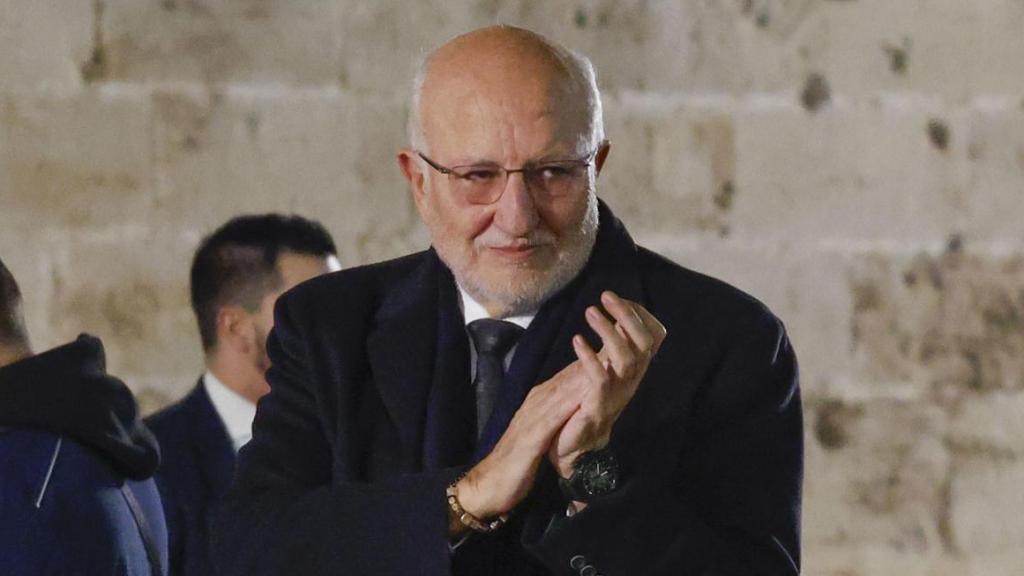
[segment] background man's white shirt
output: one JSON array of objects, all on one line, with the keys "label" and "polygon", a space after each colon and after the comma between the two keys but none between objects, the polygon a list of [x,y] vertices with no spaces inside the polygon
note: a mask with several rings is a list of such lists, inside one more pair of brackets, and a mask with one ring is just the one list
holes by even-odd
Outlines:
[{"label": "background man's white shirt", "polygon": [[204,383],[212,404],[215,410],[224,424],[236,452],[252,438],[252,425],[256,412],[256,405],[226,386],[211,372],[207,371],[203,376]]}]

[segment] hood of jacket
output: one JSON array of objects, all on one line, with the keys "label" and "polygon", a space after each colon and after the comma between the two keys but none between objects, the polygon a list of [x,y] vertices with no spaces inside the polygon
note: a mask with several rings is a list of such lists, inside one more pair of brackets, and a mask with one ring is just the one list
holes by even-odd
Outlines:
[{"label": "hood of jacket", "polygon": [[159,465],[159,449],[156,439],[140,419],[138,407],[132,393],[122,381],[106,373],[104,347],[98,338],[84,334],[72,342],[0,368],[0,427],[34,428],[66,435],[98,452],[122,475],[135,480],[150,478]]}]

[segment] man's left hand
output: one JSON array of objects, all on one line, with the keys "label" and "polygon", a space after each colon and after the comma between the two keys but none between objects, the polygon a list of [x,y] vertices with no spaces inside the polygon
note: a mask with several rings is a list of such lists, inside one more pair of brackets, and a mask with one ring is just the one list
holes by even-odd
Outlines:
[{"label": "man's left hand", "polygon": [[666,337],[666,328],[640,304],[621,298],[611,291],[605,291],[600,299],[610,318],[595,305],[586,309],[586,321],[602,340],[601,352],[595,352],[580,334],[573,337],[573,347],[589,383],[582,392],[579,407],[555,438],[549,451],[549,459],[561,476],[567,478],[572,475],[574,461],[584,452],[602,448],[607,445],[614,424],[635,393],[647,370],[652,359]]}]

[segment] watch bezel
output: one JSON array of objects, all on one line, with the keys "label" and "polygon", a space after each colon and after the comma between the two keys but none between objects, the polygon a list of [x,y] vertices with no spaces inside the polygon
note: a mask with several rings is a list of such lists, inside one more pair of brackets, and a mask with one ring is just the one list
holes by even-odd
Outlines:
[{"label": "watch bezel", "polygon": [[[612,451],[606,448],[601,450],[588,451],[581,454],[573,464],[573,473],[568,479],[560,478],[559,483],[564,495],[571,500],[585,502],[611,493],[618,489],[620,483],[621,469],[620,463]],[[594,468],[603,464],[607,466],[609,471],[612,475],[609,488],[599,488],[594,485],[596,472]]]}]

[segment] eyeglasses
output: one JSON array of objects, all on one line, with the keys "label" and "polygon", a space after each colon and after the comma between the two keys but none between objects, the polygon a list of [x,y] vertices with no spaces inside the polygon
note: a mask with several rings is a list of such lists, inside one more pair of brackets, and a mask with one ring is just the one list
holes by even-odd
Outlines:
[{"label": "eyeglasses", "polygon": [[447,175],[454,192],[471,204],[490,204],[496,202],[501,196],[511,174],[522,173],[526,186],[535,196],[542,195],[546,198],[556,198],[570,195],[579,191],[586,178],[597,151],[596,150],[581,158],[558,161],[548,161],[534,164],[530,163],[518,169],[509,169],[493,164],[481,164],[466,166],[444,167],[420,152],[416,152],[430,167],[442,174]]}]

